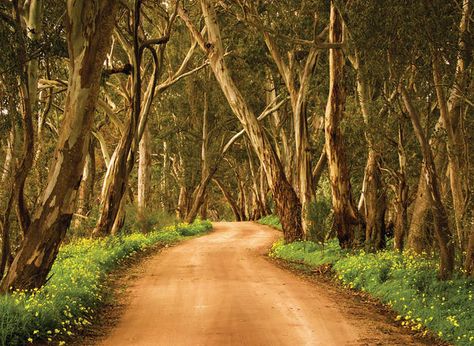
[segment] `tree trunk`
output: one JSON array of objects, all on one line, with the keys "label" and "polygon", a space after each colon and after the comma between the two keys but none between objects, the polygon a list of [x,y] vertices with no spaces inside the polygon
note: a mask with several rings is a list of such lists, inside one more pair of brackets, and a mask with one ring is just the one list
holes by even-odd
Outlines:
[{"label": "tree trunk", "polygon": [[376,153],[373,149],[369,149],[369,154],[366,167],[366,187],[364,201],[364,210],[366,226],[365,239],[366,248],[370,251],[374,251],[379,250],[385,247],[385,223],[386,201],[386,197],[381,177],[380,164],[380,155]]},{"label": "tree trunk", "polygon": [[204,201],[200,209],[200,216],[201,220],[206,220],[208,216],[208,198],[207,193],[205,197],[204,196]]},{"label": "tree trunk", "polygon": [[[345,100],[344,83],[344,73],[343,69],[345,60],[342,49],[331,49],[329,53],[329,69],[330,77],[329,94],[325,116],[325,134],[327,158],[329,174],[331,183],[334,219],[332,228],[337,234],[341,248],[352,248],[355,235],[354,227],[360,224],[358,213],[353,201],[349,173],[346,160],[342,134],[340,128],[340,123],[343,117]],[[329,43],[336,43],[342,42],[343,36],[343,28],[342,19],[335,6],[334,1],[331,1],[331,9],[329,35]]]},{"label": "tree trunk", "polygon": [[187,187],[183,185],[184,186],[180,186],[180,188],[178,200],[177,215],[178,219],[183,220],[185,219],[188,209],[188,191]]},{"label": "tree trunk", "polygon": [[0,219],[0,232],[2,239],[2,244],[1,251],[2,255],[0,261],[0,282],[4,275],[6,269],[8,269],[9,262],[11,258],[10,228],[10,217],[11,211],[13,204],[13,192],[11,188],[10,190],[9,197],[4,211]]},{"label": "tree trunk", "polygon": [[186,216],[185,221],[189,223],[193,222],[205,202],[207,188],[217,170],[220,159],[216,162],[210,171],[208,155],[209,139],[208,109],[208,95],[205,91],[203,99],[204,99],[202,123],[202,129],[201,162],[201,180],[197,188],[194,192],[190,210]]},{"label": "tree trunk", "polygon": [[467,276],[474,278],[474,222],[472,226],[471,226],[468,244],[467,249],[467,253],[465,261],[464,266],[466,273]]},{"label": "tree trunk", "polygon": [[463,181],[461,165],[461,161],[463,157],[462,152],[462,146],[457,135],[458,129],[454,127],[452,114],[448,108],[448,104],[444,90],[441,68],[439,59],[440,51],[432,51],[432,57],[433,79],[437,96],[438,106],[442,118],[443,118],[447,134],[447,138],[448,168],[451,192],[453,200],[453,206],[455,218],[455,226],[459,248],[462,249],[464,241],[464,232],[462,222],[465,206],[465,198],[463,188]]},{"label": "tree trunk", "polygon": [[262,165],[264,165],[268,181],[275,199],[278,214],[281,220],[285,241],[290,242],[303,238],[301,222],[301,205],[295,192],[288,182],[280,161],[265,132],[235,84],[224,60],[224,51],[217,19],[213,3],[208,0],[201,0],[201,5],[205,20],[208,33],[208,44],[202,37],[189,20],[184,10],[180,9],[180,16],[185,22],[202,49],[206,52],[213,72],[231,108],[243,126]]},{"label": "tree trunk", "polygon": [[248,220],[248,214],[246,206],[247,206],[247,198],[245,192],[244,184],[240,178],[238,178],[239,197],[238,197],[241,220],[244,221]]},{"label": "tree trunk", "polygon": [[44,285],[72,217],[75,198],[79,187],[85,159],[89,147],[90,133],[98,95],[100,78],[106,53],[109,46],[114,23],[115,1],[103,0],[96,4],[84,1],[80,2],[69,0],[67,8],[66,27],[69,52],[70,71],[64,117],[58,142],[48,178],[47,186],[40,196],[38,204],[21,247],[1,284],[0,288],[3,292],[12,289],[30,289]]},{"label": "tree trunk", "polygon": [[163,158],[162,171],[160,183],[160,196],[161,206],[164,211],[170,213],[171,209],[170,201],[171,197],[168,188],[169,184],[168,180],[171,173],[170,171],[168,142],[163,141]]},{"label": "tree trunk", "polygon": [[203,204],[205,200],[206,192],[208,186],[217,168],[215,167],[212,171],[208,173],[206,177],[204,177],[199,184],[195,192],[194,191],[191,207],[188,212],[185,218],[185,222],[192,223],[198,214],[200,209]]},{"label": "tree trunk", "polygon": [[138,216],[139,220],[143,220],[146,214],[147,209],[149,206],[149,197],[151,193],[151,144],[150,131],[147,124],[146,126],[143,135],[139,145],[139,156],[138,179],[138,196],[137,200],[138,204]]},{"label": "tree trunk", "polygon": [[230,193],[218,179],[213,179],[213,180],[219,188],[224,196],[228,203],[231,208],[235,218],[235,221],[242,221],[242,218],[237,203]]},{"label": "tree trunk", "polygon": [[417,138],[421,146],[425,167],[425,177],[432,204],[432,210],[435,223],[435,235],[438,242],[440,253],[440,279],[447,279],[451,277],[454,269],[454,249],[451,232],[449,226],[448,216],[442,200],[438,182],[438,177],[435,164],[430,146],[421,125],[418,113],[412,104],[407,91],[402,86],[401,92],[404,104],[410,117]]},{"label": "tree trunk", "polygon": [[[113,228],[122,203],[128,184],[128,179],[134,165],[138,147],[144,131],[152,101],[155,95],[156,86],[158,81],[161,64],[158,58],[156,51],[149,45],[145,47],[149,50],[153,58],[153,72],[144,95],[142,105],[142,87],[141,68],[142,56],[144,47],[140,46],[139,41],[138,34],[140,22],[140,12],[141,0],[136,0],[134,6],[133,55],[133,67],[132,80],[133,80],[131,92],[132,98],[132,105],[131,114],[127,122],[126,130],[123,134],[111,161],[105,186],[102,195],[102,204],[99,219],[93,233],[96,236],[105,236],[110,234]],[[169,37],[163,37],[158,44],[165,44]]]},{"label": "tree trunk", "polygon": [[19,226],[24,235],[27,231],[31,221],[31,217],[25,199],[24,192],[24,188],[29,172],[33,166],[34,156],[34,142],[33,113],[37,107],[38,62],[38,58],[31,58],[27,57],[27,44],[35,45],[41,37],[42,29],[42,21],[43,7],[42,0],[31,0],[24,9],[23,18],[27,26],[26,31],[28,37],[31,42],[27,43],[22,36],[19,52],[21,62],[25,70],[22,74],[20,86],[21,105],[23,140],[22,154],[19,165],[16,171],[14,183],[14,200],[17,202],[15,207]]},{"label": "tree trunk", "polygon": [[260,199],[263,205],[264,211],[264,216],[269,215],[272,213],[272,212],[269,206],[267,197],[268,193],[268,186],[265,177],[265,173],[264,169],[260,164],[259,171],[259,187]]},{"label": "tree trunk", "polygon": [[[444,96],[442,93],[443,82],[435,82],[438,100],[441,96],[440,110],[444,110],[445,113],[441,115],[436,125],[436,128],[430,141],[430,145],[434,158],[435,165],[437,172],[444,172],[448,161],[448,151],[443,137],[438,134],[441,129],[445,129],[451,137],[451,146],[449,151],[451,156],[451,161],[456,161],[460,145],[458,139],[460,138],[458,129],[460,117],[462,113],[463,96],[466,86],[466,70],[469,64],[469,50],[466,45],[467,32],[471,9],[471,0],[462,0],[462,14],[459,27],[459,46],[458,55],[456,63],[456,71],[447,106],[444,103]],[[425,168],[423,165],[420,175],[417,194],[413,209],[408,237],[408,246],[417,253],[423,252],[426,248],[425,241],[425,225],[428,212],[430,208],[430,198],[427,187],[425,176]],[[449,167],[449,175],[455,213],[456,230],[458,231],[458,238],[463,238],[461,222],[464,214],[464,205],[462,185],[460,182],[460,169],[456,169],[459,162]],[[447,129],[446,119],[450,120],[451,129]],[[436,72],[433,68],[434,76]]]},{"label": "tree trunk", "polygon": [[[426,250],[427,245],[426,222],[431,205],[430,200],[430,194],[428,190],[427,182],[425,178],[426,174],[426,170],[425,163],[423,163],[420,172],[420,176],[418,184],[416,197],[413,208],[408,234],[408,248],[418,254],[420,254]],[[444,123],[442,118],[440,117],[435,127],[434,133],[429,141],[429,145],[433,154],[434,164],[437,172],[444,172],[447,164],[447,155],[446,146],[443,139],[439,134],[440,130],[444,128]]]},{"label": "tree trunk", "polygon": [[399,127],[398,151],[399,165],[399,171],[397,175],[397,186],[395,200],[395,205],[396,215],[394,229],[394,248],[399,251],[403,251],[408,228],[408,203],[409,205],[408,197],[409,189],[407,181],[407,168],[406,155],[404,147],[404,139],[401,124]]},{"label": "tree trunk", "polygon": [[14,160],[15,128],[13,125],[7,142],[7,146],[4,164],[3,165],[3,170],[0,182],[2,186],[10,188],[1,189],[0,202],[7,201],[4,206],[2,202],[3,214],[0,215],[1,248],[0,271],[0,283],[9,262],[11,254],[10,227],[10,216],[14,201],[13,196],[14,196],[13,185],[10,177],[14,169]]},{"label": "tree trunk", "polygon": [[293,117],[293,128],[295,143],[295,159],[296,183],[294,186],[302,205],[302,223],[303,231],[306,238],[308,235],[308,221],[307,213],[309,205],[313,198],[314,189],[312,184],[311,167],[311,157],[309,153],[309,139],[306,109],[306,100],[312,73],[317,60],[318,52],[315,46],[311,48],[305,61],[303,69],[297,78],[293,70],[287,65],[294,66],[294,49],[288,53],[289,59],[289,64],[285,63],[276,44],[271,36],[265,32],[264,35],[265,42],[276,64],[290,96],[291,105]]},{"label": "tree trunk", "polygon": [[[91,140],[83,171],[83,174],[78,196],[78,204],[77,213],[84,216],[88,215],[91,209],[91,198],[93,194],[95,179],[95,144],[94,140]],[[78,224],[75,225],[77,226],[80,224],[81,219],[77,217]]]},{"label": "tree trunk", "polygon": [[380,167],[382,159],[380,154],[374,149],[374,141],[370,132],[373,116],[370,110],[370,99],[368,83],[366,75],[366,68],[357,51],[353,65],[357,72],[357,92],[362,115],[366,128],[365,133],[368,149],[368,157],[365,170],[364,181],[361,198],[361,208],[358,209],[364,216],[366,225],[365,240],[366,248],[370,251],[375,251],[385,247],[385,213],[387,208],[386,195],[382,180]]}]

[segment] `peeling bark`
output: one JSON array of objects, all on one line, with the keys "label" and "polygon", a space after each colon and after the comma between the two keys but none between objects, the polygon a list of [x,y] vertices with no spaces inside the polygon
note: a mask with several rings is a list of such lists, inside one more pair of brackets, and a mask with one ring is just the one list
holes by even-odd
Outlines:
[{"label": "peeling bark", "polygon": [[[342,49],[331,49],[329,53],[329,68],[330,78],[329,95],[327,103],[325,118],[325,136],[328,167],[331,185],[334,219],[332,228],[337,234],[341,248],[350,248],[353,246],[355,235],[354,227],[360,226],[360,219],[352,195],[348,169],[346,160],[342,134],[340,126],[343,116],[345,100],[344,83],[344,55]],[[338,43],[342,41],[343,35],[343,28],[342,19],[335,6],[333,1],[331,1],[331,9],[329,35],[329,43]]]},{"label": "peeling bark", "polygon": [[365,136],[368,148],[368,156],[365,169],[364,180],[359,211],[364,216],[366,225],[365,234],[365,246],[370,251],[375,251],[385,247],[385,213],[387,208],[386,195],[382,181],[380,165],[382,160],[381,154],[376,151],[374,141],[370,132],[373,116],[371,111],[368,81],[367,82],[365,67],[361,60],[358,52],[356,52],[353,65],[357,72],[357,93],[360,107],[366,129]]},{"label": "peeling bark", "polygon": [[[83,171],[82,179],[78,195],[78,202],[77,212],[79,215],[86,216],[88,215],[91,209],[91,200],[93,193],[95,181],[95,141],[91,140],[88,151]],[[82,218],[78,217],[75,226],[79,226]]]},{"label": "peeling bark", "polygon": [[441,279],[449,279],[452,275],[454,268],[454,245],[449,224],[447,212],[442,201],[436,168],[431,149],[422,128],[417,110],[414,107],[405,88],[401,87],[401,91],[402,99],[409,115],[417,138],[421,147],[425,168],[425,177],[432,204],[431,208],[435,223],[435,235],[437,240],[440,253],[440,271],[439,275]]},{"label": "peeling bark", "polygon": [[30,289],[42,286],[45,282],[71,220],[76,195],[79,187],[84,164],[89,145],[90,132],[98,94],[100,77],[106,53],[109,46],[114,22],[115,0],[80,1],[68,0],[67,5],[66,28],[69,53],[70,72],[64,117],[58,142],[49,174],[46,187],[40,196],[38,204],[21,247],[0,286],[0,290],[4,292],[10,289]]},{"label": "peeling bark", "polygon": [[286,177],[280,161],[272,145],[254,113],[250,108],[235,84],[224,60],[224,51],[219,27],[213,3],[207,0],[201,0],[201,6],[204,16],[208,33],[208,42],[207,44],[191,22],[182,8],[179,13],[200,46],[207,55],[213,72],[232,110],[243,126],[257,155],[264,166],[268,181],[275,199],[278,214],[281,220],[285,241],[290,242],[303,238],[301,222],[301,205],[299,199]]}]

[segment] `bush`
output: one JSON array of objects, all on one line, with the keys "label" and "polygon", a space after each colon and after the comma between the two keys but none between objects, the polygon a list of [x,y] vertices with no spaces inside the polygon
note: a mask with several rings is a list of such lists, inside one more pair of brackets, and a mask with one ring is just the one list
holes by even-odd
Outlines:
[{"label": "bush", "polygon": [[95,316],[95,310],[102,302],[107,293],[107,288],[102,285],[104,279],[107,273],[118,266],[124,260],[153,245],[160,244],[166,245],[178,242],[185,236],[203,234],[212,228],[210,221],[197,221],[192,224],[181,224],[154,231],[147,234],[137,233],[101,239],[79,239],[61,247],[60,251],[51,271],[51,278],[45,286],[38,290],[30,291],[17,291],[8,295],[0,296],[0,345],[19,345],[39,341],[50,342],[54,340],[62,344],[64,340],[91,323]]},{"label": "bush", "polygon": [[263,225],[267,225],[277,229],[281,231],[282,229],[282,227],[278,216],[274,215],[268,215],[258,220],[257,222]]},{"label": "bush", "polygon": [[345,286],[366,292],[386,304],[399,314],[397,318],[403,325],[426,334],[425,328],[435,333],[444,340],[459,345],[474,345],[474,303],[473,299],[474,280],[461,277],[457,277],[449,281],[438,281],[437,276],[437,261],[408,253],[401,254],[391,250],[387,250],[374,253],[368,253],[361,251],[353,253],[341,250],[338,245],[337,241],[333,240],[325,247],[310,241],[293,243],[285,245],[281,241],[274,244],[270,254],[271,256],[294,262],[303,263],[314,267],[326,264],[332,265],[336,276]]},{"label": "bush", "polygon": [[176,223],[177,221],[176,217],[165,212],[160,210],[147,209],[145,213],[139,218],[137,207],[133,205],[127,205],[125,212],[125,217],[124,224],[122,228],[123,232],[127,233],[134,232],[143,232],[147,233],[154,229],[160,229],[168,225]]},{"label": "bush", "polygon": [[331,199],[320,198],[316,200],[309,203],[307,210],[305,211],[308,224],[309,239],[318,243],[323,244],[328,241],[329,236],[332,225],[332,212]]}]

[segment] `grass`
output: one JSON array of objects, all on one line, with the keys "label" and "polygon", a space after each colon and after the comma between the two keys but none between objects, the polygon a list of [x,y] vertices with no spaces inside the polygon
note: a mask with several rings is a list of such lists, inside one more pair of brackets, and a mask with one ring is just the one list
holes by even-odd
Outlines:
[{"label": "grass", "polygon": [[40,289],[28,292],[18,291],[8,295],[0,296],[0,345],[22,345],[35,342],[54,342],[62,346],[72,335],[94,322],[95,310],[100,306],[108,291],[102,284],[107,273],[116,268],[126,259],[138,252],[156,244],[170,245],[178,242],[186,237],[202,234],[210,230],[213,226],[207,221],[196,221],[192,224],[179,224],[146,234],[138,233],[101,239],[79,239],[61,247],[58,257],[52,268],[50,281]]},{"label": "grass", "polygon": [[474,280],[458,276],[448,281],[438,281],[437,276],[437,261],[409,253],[400,253],[390,250],[386,250],[375,253],[367,253],[363,251],[350,252],[341,250],[336,240],[332,240],[325,246],[308,241],[285,244],[281,241],[276,242],[271,249],[270,256],[292,262],[302,263],[312,267],[316,267],[328,264],[332,266],[336,279],[341,281],[347,287],[368,293],[393,309],[399,315],[395,318],[404,326],[425,335],[428,330],[436,334],[442,339],[457,345],[474,345]]},{"label": "grass", "polygon": [[278,216],[274,215],[268,215],[258,220],[257,222],[261,224],[270,226],[277,229],[281,231],[282,229],[282,227],[279,219]]}]

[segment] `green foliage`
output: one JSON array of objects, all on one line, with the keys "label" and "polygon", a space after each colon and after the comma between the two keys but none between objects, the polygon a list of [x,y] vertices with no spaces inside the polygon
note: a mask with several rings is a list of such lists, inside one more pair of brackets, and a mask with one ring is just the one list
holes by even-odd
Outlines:
[{"label": "green foliage", "polygon": [[310,239],[320,244],[324,244],[328,240],[330,232],[332,225],[332,210],[331,199],[321,198],[310,203],[306,212],[306,216],[308,223],[309,239]]},{"label": "green foliage", "polygon": [[258,220],[257,222],[263,225],[267,225],[277,229],[281,231],[282,229],[282,227],[279,219],[278,216],[274,215],[268,215]]},{"label": "green foliage", "polygon": [[408,253],[400,253],[389,250],[373,253],[367,253],[363,251],[353,253],[341,250],[336,241],[332,241],[325,247],[309,241],[305,242],[297,242],[286,245],[281,241],[274,244],[270,256],[317,267],[326,264],[331,264],[337,277],[345,286],[362,291],[367,292],[389,306],[399,314],[396,319],[400,321],[402,325],[425,334],[430,330],[445,340],[458,345],[472,345],[474,341],[474,305],[473,298],[474,280],[458,277],[449,281],[439,281],[436,276],[437,270],[437,261]]},{"label": "green foliage", "polygon": [[301,263],[317,267],[322,265],[335,263],[340,258],[342,254],[341,250],[336,240],[331,240],[326,246],[310,241],[304,241],[294,242],[286,245],[281,241],[275,243],[271,249],[270,256],[294,262]]},{"label": "green foliage", "polygon": [[129,205],[126,207],[124,224],[122,230],[127,233],[141,231],[148,232],[154,229],[160,229],[167,225],[174,224],[177,222],[176,217],[161,210],[154,210],[150,209],[145,212],[143,216],[139,217],[137,208],[133,205]]},{"label": "green foliage", "polygon": [[9,295],[0,296],[0,345],[19,345],[35,341],[57,341],[61,343],[76,332],[93,323],[96,308],[102,303],[108,292],[103,283],[106,274],[118,266],[126,259],[151,246],[158,244],[168,245],[178,242],[185,236],[203,234],[212,228],[210,221],[196,221],[192,224],[180,224],[151,232],[147,234],[137,233],[101,239],[80,239],[62,247],[51,272],[51,278],[45,286],[40,289],[31,292],[17,291]]},{"label": "green foliage", "polygon": [[[86,218],[81,218],[77,216],[73,216],[72,222],[67,234],[67,240],[82,238],[90,236],[92,231],[96,226],[99,214],[99,210],[98,206],[94,206],[89,212]],[[76,218],[80,218],[79,220]]]}]

